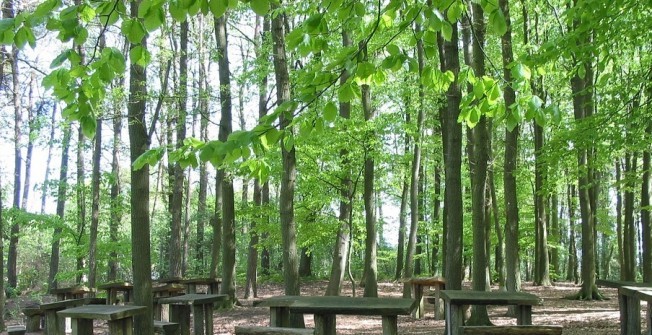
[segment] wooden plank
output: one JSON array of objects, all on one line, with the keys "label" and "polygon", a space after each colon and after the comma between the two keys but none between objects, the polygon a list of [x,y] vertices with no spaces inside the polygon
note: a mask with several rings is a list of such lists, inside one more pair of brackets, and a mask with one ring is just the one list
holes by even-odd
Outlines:
[{"label": "wooden plank", "polygon": [[619,288],[625,286],[646,287],[651,287],[652,285],[648,283],[635,282],[631,281],[610,280],[600,279],[596,279],[596,285],[599,286],[614,288]]},{"label": "wooden plank", "polygon": [[62,317],[67,317],[81,319],[115,320],[125,318],[144,313],[146,310],[146,306],[130,306],[102,305],[87,305],[83,306],[70,308],[57,312],[58,315]]},{"label": "wooden plank", "polygon": [[560,326],[465,326],[461,328],[462,334],[467,335],[543,335],[561,335],[563,328]]},{"label": "wooden plank", "polygon": [[46,310],[59,310],[74,307],[85,305],[87,303],[87,299],[74,299],[62,300],[54,302],[48,303],[40,304],[40,309],[45,311]]},{"label": "wooden plank", "polygon": [[460,290],[442,290],[440,292],[443,299],[452,303],[452,304],[465,305],[540,305],[540,299],[535,295],[529,293],[521,292],[493,291],[482,291]]},{"label": "wooden plank", "polygon": [[294,328],[272,327],[250,326],[246,327],[240,326],[235,326],[235,334],[238,335],[314,335],[314,329],[300,329]]},{"label": "wooden plank", "polygon": [[399,298],[357,298],[342,296],[281,296],[265,299],[257,306],[272,307],[288,307],[292,313],[311,314],[323,314],[376,315],[380,316],[387,315],[410,315],[417,306],[417,301],[413,299]]},{"label": "wooden plank", "polygon": [[227,295],[219,294],[187,294],[176,296],[163,298],[159,299],[158,304],[180,304],[197,305],[204,304],[213,303],[225,300],[229,297]]}]

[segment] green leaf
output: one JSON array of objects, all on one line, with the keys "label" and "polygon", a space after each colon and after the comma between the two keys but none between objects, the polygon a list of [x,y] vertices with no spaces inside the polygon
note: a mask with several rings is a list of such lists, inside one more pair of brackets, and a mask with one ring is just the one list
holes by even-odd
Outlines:
[{"label": "green leaf", "polygon": [[477,80],[473,86],[473,92],[476,99],[479,99],[483,97],[485,88],[482,80]]},{"label": "green leaf", "polygon": [[58,67],[64,63],[68,58],[72,50],[68,49],[55,58],[50,65],[50,68],[54,68]]},{"label": "green leaf", "polygon": [[169,4],[169,10],[171,17],[175,20],[179,22],[182,22],[186,20],[187,14],[187,9],[182,7],[180,1],[171,1]]},{"label": "green leaf", "polygon": [[130,59],[132,64],[136,64],[143,67],[147,66],[148,65],[151,59],[151,55],[143,46],[139,45],[136,46],[130,50]]},{"label": "green leaf", "polygon": [[132,166],[134,170],[139,170],[147,164],[153,167],[163,156],[164,152],[164,148],[154,148],[156,149],[151,149],[145,152],[135,160]]},{"label": "green leaf", "polygon": [[400,48],[395,44],[390,44],[386,46],[386,49],[389,54],[393,56],[400,54],[401,52]]},{"label": "green leaf", "polygon": [[338,100],[341,102],[349,102],[354,99],[355,93],[350,83],[347,83],[343,85],[338,89]]},{"label": "green leaf", "polygon": [[515,79],[520,80],[530,80],[531,76],[531,70],[525,65],[521,63],[517,63],[513,68],[512,66],[512,75]]},{"label": "green leaf", "polygon": [[270,5],[269,0],[253,0],[249,3],[253,11],[257,14],[261,16],[262,16],[266,15],[269,11],[270,9]]},{"label": "green leaf", "polygon": [[577,70],[577,75],[580,79],[584,79],[586,75],[586,69],[583,63],[580,63]]},{"label": "green leaf", "polygon": [[87,5],[83,4],[85,5],[81,5],[78,11],[79,11],[79,17],[83,22],[87,23],[91,21],[95,18],[96,14],[96,11],[91,6]]},{"label": "green leaf", "polygon": [[489,16],[489,24],[492,28],[495,33],[500,36],[504,35],[507,31],[507,25],[506,20],[504,15],[500,9],[497,9],[492,12]]},{"label": "green leaf", "polygon": [[459,2],[454,2],[449,8],[446,14],[447,14],[448,21],[451,23],[456,23],[457,21],[461,16],[463,8],[463,4]]},{"label": "green leaf", "polygon": [[149,12],[144,18],[143,23],[147,31],[153,31],[157,29],[161,26],[165,19],[165,15],[164,11],[162,7],[158,7]]},{"label": "green leaf", "polygon": [[218,18],[225,14],[226,10],[228,6],[228,0],[210,0],[209,3],[209,7],[212,14],[217,18]]},{"label": "green leaf", "polygon": [[[82,26],[78,26],[75,30],[75,32],[73,41],[75,45],[83,45],[86,41],[88,37],[88,30]],[[34,43],[35,45],[35,40]]]},{"label": "green leaf", "polygon": [[21,49],[27,44],[28,40],[28,29],[30,29],[23,26],[16,32],[16,33],[14,37],[14,42],[19,49]]},{"label": "green leaf", "polygon": [[443,21],[445,22],[442,22],[441,32],[443,37],[446,41],[451,41],[453,29],[450,23]]},{"label": "green leaf", "polygon": [[332,122],[337,118],[338,109],[333,102],[328,102],[324,108],[323,116],[325,121]]},{"label": "green leaf", "polygon": [[96,118],[91,115],[86,115],[81,117],[79,121],[82,129],[83,134],[88,138],[90,138],[94,137],[97,124]]}]

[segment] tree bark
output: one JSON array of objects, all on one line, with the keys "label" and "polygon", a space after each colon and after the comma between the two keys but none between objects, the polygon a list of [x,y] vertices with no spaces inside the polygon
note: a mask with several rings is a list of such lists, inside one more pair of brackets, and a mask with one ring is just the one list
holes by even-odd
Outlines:
[{"label": "tree bark", "polygon": [[[69,123],[64,121],[63,128],[63,137],[61,145],[61,156],[60,171],[57,196],[56,214],[61,223],[63,223],[65,212],[65,206],[67,195],[68,183],[67,185],[68,174],[69,152],[71,136],[71,127]],[[54,228],[51,247],[50,269],[48,279],[49,290],[56,289],[58,286],[56,277],[59,268],[60,246],[60,239],[62,231],[62,225],[60,224]]]},{"label": "tree bark", "polygon": [[[3,199],[3,189],[2,180],[0,176],[0,278],[4,278],[5,267],[4,258],[4,242],[5,238],[4,229],[3,206],[4,208]],[[6,329],[5,324],[5,302],[6,298],[5,291],[5,282],[3,279],[0,283],[0,331],[4,331]]]},{"label": "tree bark", "polygon": [[[425,59],[423,41],[420,37],[417,41],[416,50],[418,66],[419,84],[418,92],[419,98],[417,110],[416,131],[414,141],[410,178],[410,230],[407,249],[406,259],[404,267],[404,278],[411,278],[414,274],[415,266],[414,261],[416,250],[418,228],[420,216],[419,215],[419,193],[421,162],[421,156],[422,136],[425,113],[424,99],[425,95],[424,89],[421,78],[424,67]],[[403,297],[407,298],[411,297],[411,284],[406,282],[403,287]],[[419,36],[421,29],[420,24],[415,24],[415,34]]]},{"label": "tree bark", "polygon": [[[652,283],[652,225],[650,221],[650,164],[650,150],[649,146],[643,151],[643,157],[641,195],[641,215],[642,255],[642,262],[643,282],[648,283]],[[652,137],[652,122],[647,121],[644,143],[648,143]]]},{"label": "tree bark", "polygon": [[[517,161],[519,149],[518,145],[520,132],[520,128],[517,124],[513,130],[506,129],[505,134],[504,173],[503,179],[504,189],[505,223],[505,265],[506,275],[505,282],[507,291],[514,292],[520,291],[521,287],[520,267],[519,226],[519,219],[518,194],[516,175],[517,171]],[[502,59],[503,69],[503,75],[507,83],[513,83],[510,66],[514,60],[513,56],[512,37],[512,28],[509,4],[509,0],[499,0],[501,10],[505,16],[507,31],[501,38]],[[507,113],[512,113],[510,106],[513,106],[516,101],[516,96],[512,85],[504,85],[504,97]]]},{"label": "tree bark", "polygon": [[98,118],[96,129],[94,144],[94,148],[92,160],[92,188],[91,223],[89,233],[89,257],[88,266],[89,272],[88,283],[89,287],[96,287],[97,281],[97,243],[100,209],[100,190],[101,186],[100,175],[100,169],[102,146],[102,120]]},{"label": "tree bark", "polygon": [[[118,230],[121,223],[124,211],[122,203],[121,190],[120,170],[119,157],[121,142],[122,120],[122,116],[119,108],[115,108],[113,123],[112,161],[110,198],[111,200],[110,205],[111,217],[109,225],[109,240],[114,244],[118,242]],[[118,279],[118,272],[120,265],[118,254],[114,247],[109,253],[108,276],[108,282]]]},{"label": "tree bark", "polygon": [[[461,170],[462,160],[462,131],[461,124],[457,121],[460,113],[461,94],[459,84],[456,80],[450,85],[446,94],[446,107],[440,115],[443,137],[445,176],[444,212],[445,228],[445,268],[444,275],[447,280],[447,289],[462,289],[463,225],[463,212]],[[451,71],[457,77],[460,69],[459,60],[458,35],[457,24],[452,24],[451,41],[445,41],[440,33],[438,40],[441,45],[440,49],[443,71]]]},{"label": "tree bark", "polygon": [[[283,250],[283,274],[285,285],[285,295],[293,296],[300,295],[300,287],[298,271],[298,263],[299,259],[297,249],[296,224],[294,214],[294,195],[296,184],[296,157],[295,148],[291,140],[293,133],[292,124],[293,110],[281,111],[280,118],[280,128],[283,133],[281,147],[283,172],[281,178],[281,186],[279,203]],[[279,11],[272,19],[271,28],[273,47],[273,62],[277,88],[277,107],[291,100],[290,82],[285,45],[285,11]],[[291,326],[302,328],[304,323],[301,314],[292,314],[290,322]],[[271,10],[278,11],[278,4],[274,3]]]},{"label": "tree bark", "polygon": [[627,153],[625,159],[625,171],[624,169],[625,179],[624,206],[623,237],[624,253],[624,265],[622,269],[625,281],[635,281],[636,277],[636,223],[634,219],[634,213],[635,199],[634,190],[635,184],[633,176],[636,174],[637,158],[637,154]]},{"label": "tree bark", "polygon": [[52,156],[54,145],[56,124],[57,106],[56,104],[52,104],[52,112],[50,122],[50,132],[48,144],[48,150],[46,164],[45,168],[44,179],[41,198],[41,214],[45,214],[46,200],[48,192],[48,188],[50,183],[51,165]]},{"label": "tree bark", "polygon": [[[131,196],[130,200],[131,218],[131,236],[134,296],[134,305],[146,306],[145,313],[134,316],[134,334],[153,334],[152,301],[151,265],[150,244],[149,189],[149,167],[146,163],[140,170],[131,169]],[[145,152],[149,149],[150,141],[146,127],[145,119],[147,90],[147,79],[145,68],[132,62],[130,66],[130,76],[128,114],[128,126],[130,142],[130,159],[132,163]],[[142,1],[136,0],[131,3],[131,18],[137,20],[138,9]],[[139,44],[130,43],[130,50],[139,45],[146,49],[147,43],[146,37],[143,37]]]},{"label": "tree bark", "polygon": [[[86,208],[85,173],[84,143],[86,140],[80,124],[77,133],[77,160],[76,164],[77,172],[76,190],[77,212],[77,220],[76,243],[80,250],[85,243],[86,227]],[[85,276],[83,272],[85,265],[85,255],[81,252],[76,255],[76,271],[77,269],[76,283],[80,283],[85,280]]]}]

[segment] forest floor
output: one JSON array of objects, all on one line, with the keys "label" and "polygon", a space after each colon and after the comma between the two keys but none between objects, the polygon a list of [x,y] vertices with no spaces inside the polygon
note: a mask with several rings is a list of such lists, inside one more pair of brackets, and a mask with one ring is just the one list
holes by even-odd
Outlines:
[{"label": "forest floor", "polygon": [[[570,300],[566,298],[578,292],[579,286],[567,283],[557,283],[552,287],[535,287],[525,283],[522,290],[535,294],[543,300],[542,305],[533,307],[533,324],[544,325],[562,325],[564,335],[594,335],[619,334],[619,315],[617,293],[616,289],[602,288],[601,291],[607,299],[600,301],[586,301]],[[238,289],[241,305],[229,310],[219,310],[214,313],[215,335],[232,335],[235,326],[259,325],[264,326],[269,325],[269,310],[265,307],[253,307],[254,299],[242,299],[243,293]],[[406,316],[399,316],[398,322],[399,334],[444,334],[444,320],[434,320],[433,305],[426,303],[426,317],[419,320]],[[382,330],[380,317],[351,316],[337,316],[337,334],[382,334]],[[506,317],[506,307],[489,307],[489,314],[493,323],[497,325],[515,324],[515,319]],[[401,297],[402,284],[394,282],[379,283],[379,296]],[[323,295],[327,281],[313,281],[302,284],[301,295]],[[258,299],[283,294],[283,285],[267,283],[258,286]],[[15,313],[17,303],[9,300],[7,307],[15,312],[7,318],[7,325],[22,324],[21,316]],[[107,328],[99,323],[94,335],[108,334]],[[312,315],[305,315],[306,327],[314,326]],[[346,284],[341,295],[352,295],[351,285]],[[362,296],[362,288],[357,287],[357,296]],[[21,300],[20,305],[31,303],[29,301]]]}]

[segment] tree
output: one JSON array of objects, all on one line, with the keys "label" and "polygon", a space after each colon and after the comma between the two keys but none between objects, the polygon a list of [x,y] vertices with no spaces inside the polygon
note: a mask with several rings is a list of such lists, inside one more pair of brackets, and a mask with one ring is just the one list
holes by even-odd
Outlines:
[{"label": "tree", "polygon": [[89,251],[88,270],[89,268],[88,285],[91,287],[96,287],[97,281],[97,241],[100,216],[100,190],[101,186],[100,175],[100,169],[102,145],[102,122],[100,118],[97,124],[94,141],[92,177],[92,196],[91,219],[91,224],[89,234]]},{"label": "tree", "polygon": [[[153,312],[152,297],[150,241],[149,192],[149,165],[146,164],[139,169],[131,168],[131,237],[134,295],[134,304],[147,307],[145,313],[134,316],[134,333],[141,334],[153,334],[153,321],[151,316]],[[128,118],[130,146],[130,159],[133,164],[139,157],[149,149],[150,138],[147,131],[145,120],[147,89],[147,79],[145,69],[139,59],[132,59],[129,69],[129,87]],[[147,39],[144,34],[137,43],[131,42],[129,47],[131,51],[147,48]],[[141,22],[137,15],[141,1],[132,1],[130,7],[132,19]]]},{"label": "tree", "polygon": [[[3,208],[4,208],[2,179],[0,177],[0,278],[4,278],[5,267],[4,258],[4,242],[5,238],[4,229],[4,225]],[[0,283],[0,332],[5,330],[5,293],[5,282],[3,279]]]},{"label": "tree", "polygon": [[71,125],[67,122],[63,122],[63,137],[61,147],[61,157],[59,178],[57,196],[56,214],[59,219],[59,223],[54,229],[53,234],[51,248],[48,284],[50,290],[55,289],[58,287],[56,276],[59,271],[60,249],[61,236],[63,229],[63,224],[68,186],[67,182],[68,174],[69,152],[71,136]]}]

